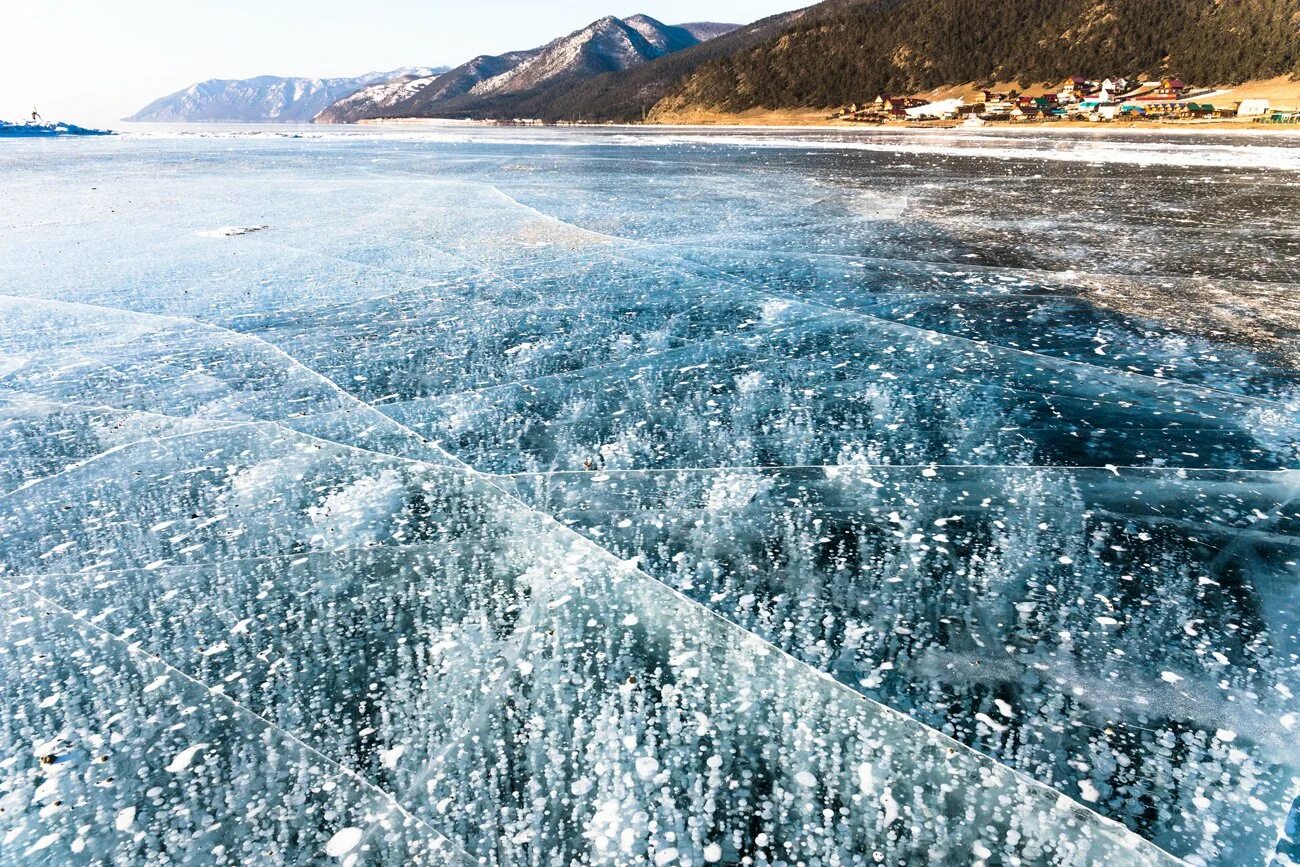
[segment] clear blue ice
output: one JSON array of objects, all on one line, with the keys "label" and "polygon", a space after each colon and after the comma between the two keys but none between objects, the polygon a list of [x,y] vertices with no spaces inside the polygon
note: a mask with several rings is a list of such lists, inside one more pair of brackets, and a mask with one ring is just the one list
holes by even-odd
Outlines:
[{"label": "clear blue ice", "polygon": [[1260,137],[455,130],[401,134],[306,131],[300,137],[223,133],[4,144],[0,166],[0,864],[78,864],[893,865],[1300,864],[1300,498],[1300,150]]}]

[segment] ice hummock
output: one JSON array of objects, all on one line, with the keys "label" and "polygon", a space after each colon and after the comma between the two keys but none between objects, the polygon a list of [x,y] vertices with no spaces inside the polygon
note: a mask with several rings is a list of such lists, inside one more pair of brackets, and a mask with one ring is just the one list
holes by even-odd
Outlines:
[{"label": "ice hummock", "polygon": [[0,120],[0,138],[36,138],[66,136],[93,136],[114,135],[112,131],[82,127],[64,122],[27,121],[13,122]]}]

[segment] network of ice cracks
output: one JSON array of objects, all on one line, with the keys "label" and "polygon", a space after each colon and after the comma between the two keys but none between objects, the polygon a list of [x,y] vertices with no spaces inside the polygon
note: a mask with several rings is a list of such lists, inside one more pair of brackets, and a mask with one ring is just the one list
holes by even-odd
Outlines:
[{"label": "network of ice cracks", "polygon": [[499,141],[220,139],[130,140],[5,153],[0,272],[0,864],[447,864],[536,865],[1295,864],[1299,726],[1297,374],[1255,350],[1096,307],[1079,297],[1087,269],[1188,294],[1209,282],[1286,299],[1300,252],[1293,216],[1300,192],[1257,171],[922,155],[749,148],[732,144],[636,146],[586,139]]}]

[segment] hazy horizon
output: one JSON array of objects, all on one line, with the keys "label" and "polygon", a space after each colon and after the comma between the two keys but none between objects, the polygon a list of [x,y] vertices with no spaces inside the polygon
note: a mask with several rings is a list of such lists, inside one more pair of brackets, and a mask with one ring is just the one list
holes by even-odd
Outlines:
[{"label": "hazy horizon", "polygon": [[743,23],[808,4],[797,0],[651,0],[628,7],[626,0],[611,6],[607,0],[573,0],[557,11],[553,5],[507,0],[485,0],[467,11],[448,8],[450,4],[421,5],[413,0],[394,0],[363,14],[340,0],[291,0],[273,5],[242,0],[199,0],[182,8],[157,0],[133,0],[110,8],[87,0],[65,0],[42,4],[26,3],[7,15],[15,21],[6,50],[0,54],[0,119],[19,120],[36,108],[48,119],[100,125],[118,122],[155,99],[207,79],[240,79],[263,75],[318,77],[342,77],[409,66],[456,66],[477,55],[533,47],[577,29],[602,16],[643,13],[670,24],[700,21]]}]

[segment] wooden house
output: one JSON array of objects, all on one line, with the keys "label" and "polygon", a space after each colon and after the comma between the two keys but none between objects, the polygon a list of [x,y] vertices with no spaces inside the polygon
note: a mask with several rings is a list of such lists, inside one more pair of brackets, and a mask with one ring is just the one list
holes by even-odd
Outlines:
[{"label": "wooden house", "polygon": [[1180,79],[1166,78],[1151,90],[1135,98],[1138,100],[1152,102],[1172,102],[1181,99],[1186,86]]}]

